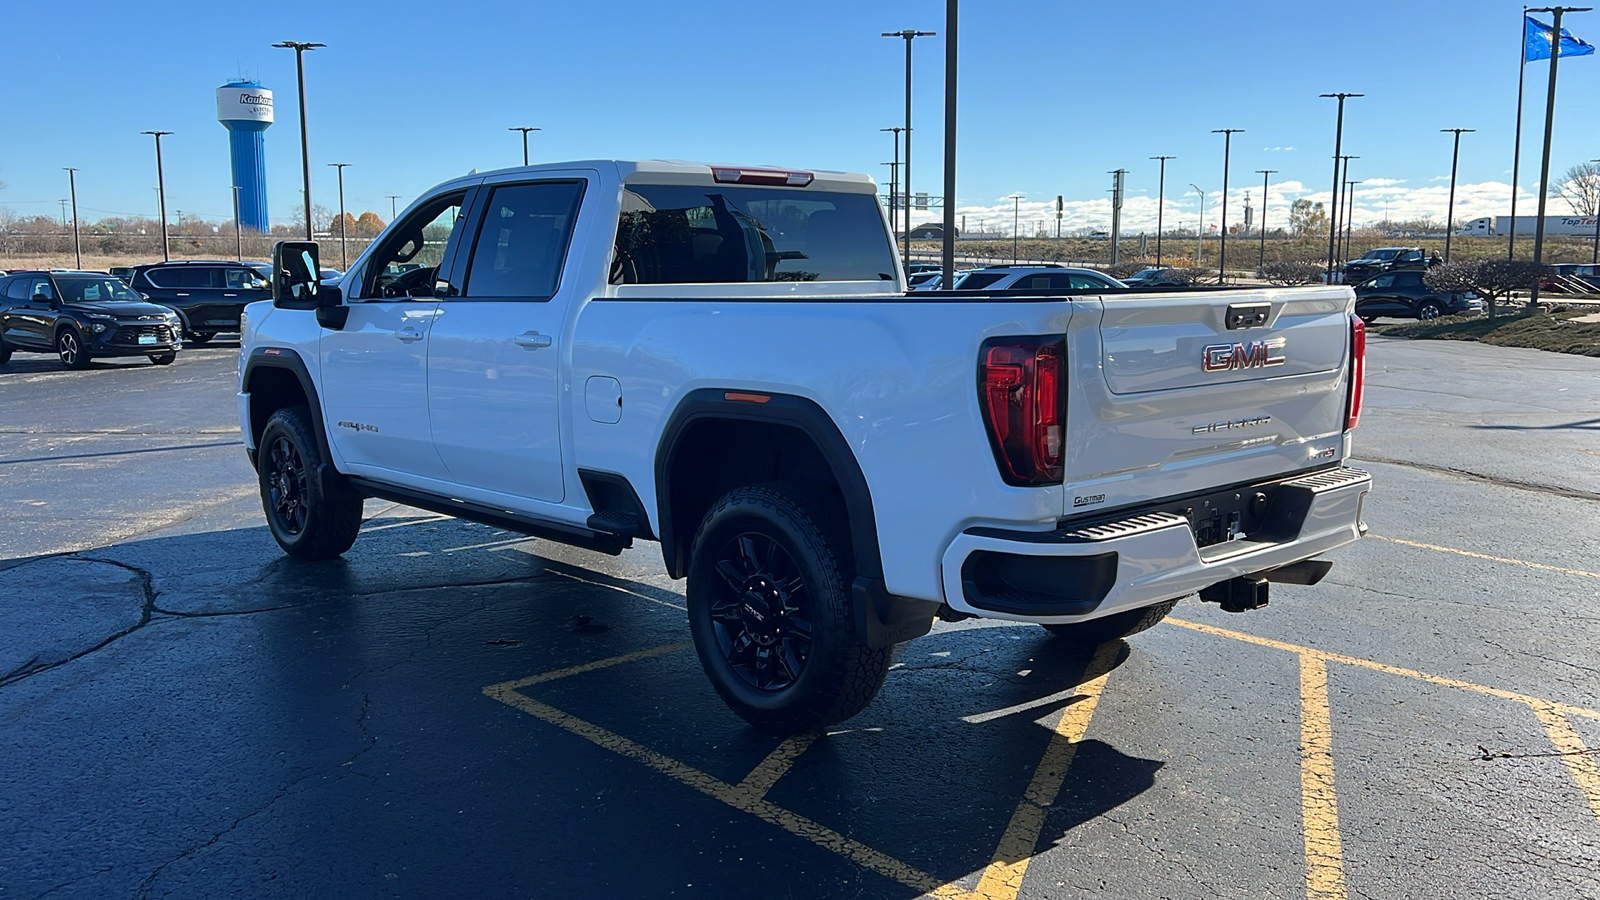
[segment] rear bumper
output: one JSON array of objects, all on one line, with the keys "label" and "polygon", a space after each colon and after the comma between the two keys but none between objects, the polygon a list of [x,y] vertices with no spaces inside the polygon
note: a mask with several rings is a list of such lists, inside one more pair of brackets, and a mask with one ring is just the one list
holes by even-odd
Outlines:
[{"label": "rear bumper", "polygon": [[1043,623],[1078,622],[1189,595],[1219,582],[1264,572],[1306,560],[1358,539],[1364,530],[1360,517],[1363,500],[1371,485],[1371,475],[1359,469],[1339,468],[1271,484],[1273,511],[1254,533],[1200,548],[1190,519],[1154,503],[1147,511],[1132,511],[1117,520],[1086,526],[1069,525],[1050,532],[1017,532],[975,527],[961,534],[948,547],[942,560],[945,601],[954,610],[974,616]]}]

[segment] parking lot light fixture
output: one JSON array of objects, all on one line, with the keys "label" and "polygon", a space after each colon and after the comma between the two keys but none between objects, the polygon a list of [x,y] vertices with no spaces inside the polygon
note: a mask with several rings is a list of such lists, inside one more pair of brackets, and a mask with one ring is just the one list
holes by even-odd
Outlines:
[{"label": "parking lot light fixture", "polygon": [[529,166],[528,133],[532,131],[540,131],[543,129],[536,127],[515,126],[508,128],[508,130],[521,132],[522,139],[523,161],[523,166]]},{"label": "parking lot light fixture", "polygon": [[72,226],[76,264],[75,268],[82,271],[82,261],[79,222],[76,200],[75,181],[76,167],[63,167],[69,174],[70,199],[72,208]]},{"label": "parking lot light fixture", "polygon": [[296,53],[296,58],[303,178],[304,210],[307,241],[313,240],[312,197],[310,187],[310,177],[305,86],[303,54],[307,51],[325,47],[325,43],[284,41],[271,46],[275,48],[294,49]]},{"label": "parking lot light fixture", "polygon": [[386,195],[391,201],[391,223],[397,216],[397,211],[396,202],[399,196],[400,195]]},{"label": "parking lot light fixture", "polygon": [[1158,217],[1156,266],[1160,267],[1162,263],[1162,240],[1164,205],[1164,177],[1165,161],[1177,158],[1173,156],[1157,156],[1150,159],[1159,161],[1158,189]]},{"label": "parking lot light fixture", "polygon": [[1013,254],[1012,266],[1018,265],[1019,254],[1018,245],[1019,229],[1020,201],[1024,196],[1020,194],[1014,194],[1009,197],[1014,200]]},{"label": "parking lot light fixture", "polygon": [[1231,146],[1231,134],[1244,131],[1242,129],[1214,129],[1213,133],[1224,133],[1225,143],[1224,164],[1221,215],[1221,240],[1219,258],[1219,284],[1226,282],[1226,248],[1228,231],[1227,224],[1227,207],[1229,176],[1229,165]]},{"label": "parking lot light fixture", "polygon": [[1457,177],[1460,137],[1462,133],[1473,133],[1475,129],[1440,129],[1441,133],[1454,133],[1454,143],[1452,157],[1452,165],[1446,227],[1446,240],[1443,261],[1448,263],[1450,259],[1451,241],[1453,230],[1453,210]]},{"label": "parking lot light fixture", "polygon": [[[1339,241],[1336,247],[1336,260],[1348,258],[1347,254],[1348,248],[1344,242],[1346,221],[1345,210],[1349,200],[1347,188],[1343,193],[1338,193],[1339,201],[1338,205],[1332,210],[1330,224]],[[1339,158],[1342,162],[1341,177],[1341,185],[1348,185],[1349,167],[1350,161],[1362,157],[1351,155],[1345,155]]]},{"label": "parking lot light fixture", "polygon": [[1200,217],[1197,226],[1197,248],[1196,265],[1203,263],[1203,246],[1205,195],[1205,191],[1196,184],[1191,183],[1191,186],[1199,196],[1200,208]]},{"label": "parking lot light fixture", "polygon": [[1260,249],[1258,257],[1258,275],[1264,266],[1264,254],[1266,230],[1266,215],[1269,186],[1269,174],[1275,174],[1279,170],[1255,170],[1263,176],[1263,191],[1259,226],[1259,233]]},{"label": "parking lot light fixture", "polygon": [[[900,134],[907,129],[901,127],[881,128],[880,132],[893,132],[893,161],[887,164],[891,166],[891,181],[889,193],[889,201],[891,232],[897,232],[899,227],[899,215],[898,210],[900,193],[898,187],[898,178],[900,159]],[[909,206],[905,217],[909,220]]]},{"label": "parking lot light fixture", "polygon": [[336,168],[338,175],[339,207],[339,233],[341,253],[341,269],[348,269],[348,262],[346,244],[346,215],[342,176],[343,168],[348,167],[349,163],[329,163],[328,166]]},{"label": "parking lot light fixture", "polygon": [[[1333,195],[1330,204],[1330,212],[1334,212],[1338,205],[1341,174],[1342,128],[1345,104],[1347,99],[1363,97],[1364,94],[1341,92],[1318,95],[1322,98],[1335,98],[1338,102],[1332,191]],[[1327,270],[1325,280],[1331,284],[1333,268],[1335,261],[1336,233],[1330,218],[1330,231],[1326,262]]]},{"label": "parking lot light fixture", "polygon": [[168,131],[146,131],[142,134],[152,135],[155,140],[155,144],[158,178],[158,196],[159,216],[161,227],[163,261],[170,261],[164,187],[164,178],[161,145],[161,137],[172,134]]},{"label": "parking lot light fixture", "polygon": [[903,31],[882,33],[881,37],[900,38],[905,41],[905,122],[904,126],[905,142],[904,165],[902,171],[905,189],[901,194],[906,200],[906,213],[904,225],[904,261],[909,264],[911,241],[911,212],[910,199],[912,195],[911,184],[912,74],[912,44],[915,38],[926,36],[936,36],[936,32],[922,32],[909,29]]}]

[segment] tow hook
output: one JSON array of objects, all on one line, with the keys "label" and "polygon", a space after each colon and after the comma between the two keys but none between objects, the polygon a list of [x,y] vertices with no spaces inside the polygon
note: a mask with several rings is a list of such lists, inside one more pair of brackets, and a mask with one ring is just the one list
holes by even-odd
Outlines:
[{"label": "tow hook", "polygon": [[1268,581],[1266,577],[1256,575],[1239,577],[1212,585],[1199,591],[1199,597],[1202,601],[1219,603],[1222,610],[1229,612],[1242,612],[1261,608],[1268,604]]}]

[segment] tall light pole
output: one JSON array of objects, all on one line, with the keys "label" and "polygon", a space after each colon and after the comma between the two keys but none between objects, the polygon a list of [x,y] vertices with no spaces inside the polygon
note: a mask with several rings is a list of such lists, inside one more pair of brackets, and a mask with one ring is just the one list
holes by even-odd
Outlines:
[{"label": "tall light pole", "polygon": [[911,161],[912,127],[912,43],[916,37],[935,36],[935,32],[923,32],[907,29],[897,32],[882,33],[882,37],[902,38],[905,42],[905,149],[903,173],[905,189],[903,194],[907,202],[904,232],[904,261],[910,263],[911,230],[910,199],[912,195]]},{"label": "tall light pole", "polygon": [[1270,174],[1274,174],[1279,170],[1256,170],[1257,173],[1263,174],[1263,195],[1259,227],[1260,250],[1258,256],[1258,275],[1264,266],[1264,254],[1266,230],[1266,215]]},{"label": "tall light pole", "polygon": [[170,260],[164,188],[164,177],[161,146],[161,137],[172,134],[168,131],[146,131],[142,134],[154,135],[158,176],[158,195],[159,215],[161,227],[163,260]]},{"label": "tall light pole", "polygon": [[1224,169],[1221,220],[1221,241],[1219,259],[1219,284],[1226,282],[1226,247],[1228,231],[1227,222],[1227,209],[1229,174],[1229,165],[1231,146],[1231,134],[1244,131],[1242,129],[1226,128],[1228,129],[1215,129],[1212,133],[1223,133],[1225,138]]},{"label": "tall light pole", "polygon": [[[1364,94],[1341,92],[1318,95],[1322,98],[1336,98],[1338,102],[1333,181],[1332,189],[1333,195],[1330,212],[1336,207],[1339,197],[1339,184],[1341,176],[1342,130],[1345,103],[1347,99],[1363,97]],[[1326,281],[1331,284],[1333,267],[1335,262],[1335,233],[1331,221],[1326,263],[1327,269]]]},{"label": "tall light pole", "polygon": [[1200,198],[1200,216],[1197,228],[1197,253],[1196,264],[1199,265],[1203,260],[1204,206],[1205,208],[1205,192],[1197,185],[1191,182],[1191,187],[1195,189]]},{"label": "tall light pole", "polygon": [[391,223],[397,216],[397,211],[396,202],[399,196],[400,195],[386,195],[391,201]]},{"label": "tall light pole", "polygon": [[1014,194],[1009,197],[1014,200],[1013,254],[1013,265],[1016,265],[1018,261],[1018,245],[1019,225],[1018,225],[1020,205],[1020,200],[1024,196],[1019,194]]},{"label": "tall light pole", "polygon": [[1353,236],[1353,221],[1355,200],[1353,188],[1363,182],[1360,180],[1348,180],[1344,181],[1347,200],[1347,210],[1345,216],[1345,228],[1343,257],[1348,258],[1352,252],[1351,247]]},{"label": "tall light pole", "polygon": [[305,84],[303,61],[304,52],[327,46],[321,43],[286,41],[271,45],[275,48],[295,49],[296,59],[302,155],[304,210],[307,241],[313,240],[312,197],[310,187],[310,177]]},{"label": "tall light pole", "polygon": [[1474,129],[1440,129],[1441,133],[1453,133],[1454,139],[1446,229],[1446,241],[1443,261],[1449,263],[1450,257],[1453,229],[1453,209],[1457,179],[1460,139],[1461,133],[1473,133]]},{"label": "tall light pole", "polygon": [[1339,193],[1339,188],[1348,178],[1350,160],[1360,158],[1359,156],[1343,155],[1339,159],[1342,163],[1340,182],[1336,186],[1336,194],[1339,198],[1336,207],[1332,211],[1331,225],[1340,242],[1336,244],[1336,262],[1343,254],[1343,246],[1344,210],[1348,197],[1343,193]]},{"label": "tall light pole", "polygon": [[[893,161],[889,164],[891,168],[891,180],[889,198],[891,231],[896,233],[899,229],[899,212],[900,196],[898,176],[900,163],[900,134],[907,129],[901,127],[881,128],[880,132],[893,132]],[[905,218],[909,219],[909,207]]]},{"label": "tall light pole", "polygon": [[[1593,265],[1600,264],[1600,207],[1596,208],[1596,227],[1594,241],[1594,249],[1591,264]],[[1600,163],[1600,159],[1589,160],[1592,163]]]},{"label": "tall light pole", "polygon": [[345,208],[342,176],[343,168],[348,167],[349,163],[329,163],[328,166],[336,168],[338,175],[339,205],[339,231],[341,254],[341,269],[348,269],[348,262],[346,246],[346,212]]},{"label": "tall light pole", "polygon": [[536,127],[529,127],[517,126],[508,128],[508,130],[520,132],[522,137],[523,165],[525,166],[529,165],[528,133],[532,131],[539,131],[543,129]]},{"label": "tall light pole", "polygon": [[236,236],[236,245],[237,259],[243,262],[242,241],[242,228],[240,216],[240,197],[241,185],[233,185],[232,188],[235,224]]},{"label": "tall light pole", "polygon": [[[1540,184],[1540,194],[1536,222],[1534,256],[1535,266],[1542,265],[1542,254],[1545,225],[1546,204],[1549,184],[1549,167],[1556,93],[1558,65],[1560,54],[1563,14],[1567,12],[1588,12],[1591,8],[1558,7],[1530,9],[1529,12],[1552,12],[1553,20],[1550,34],[1551,52]],[[1538,310],[1540,279],[1535,277],[1530,294],[1529,311]]]},{"label": "tall light pole", "polygon": [[1114,177],[1112,196],[1111,262],[1112,267],[1120,264],[1120,217],[1124,193],[1124,177],[1128,170],[1119,168],[1110,172]]},{"label": "tall light pole", "polygon": [[1159,161],[1158,191],[1158,217],[1157,240],[1157,251],[1156,266],[1160,267],[1162,263],[1162,238],[1164,207],[1164,177],[1165,161],[1176,158],[1176,156],[1157,156],[1150,159]]},{"label": "tall light pole", "polygon": [[954,269],[956,228],[955,223],[956,192],[957,106],[958,0],[946,0],[946,49],[944,135],[943,224],[941,255],[942,272],[951,273]]},{"label": "tall light pole", "polygon": [[82,263],[79,220],[76,202],[75,181],[76,167],[64,167],[69,174],[69,181],[70,197],[72,208],[72,225],[76,263],[75,268],[82,270]]}]

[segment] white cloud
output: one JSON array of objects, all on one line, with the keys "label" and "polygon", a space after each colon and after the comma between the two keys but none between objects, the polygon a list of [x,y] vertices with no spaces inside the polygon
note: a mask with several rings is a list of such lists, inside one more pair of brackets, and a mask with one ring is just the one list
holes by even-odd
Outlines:
[{"label": "white cloud", "polygon": [[1266,152],[1274,152],[1295,151],[1297,148],[1293,146],[1268,146],[1261,149]]}]

